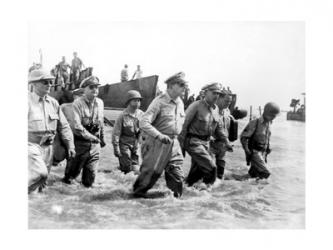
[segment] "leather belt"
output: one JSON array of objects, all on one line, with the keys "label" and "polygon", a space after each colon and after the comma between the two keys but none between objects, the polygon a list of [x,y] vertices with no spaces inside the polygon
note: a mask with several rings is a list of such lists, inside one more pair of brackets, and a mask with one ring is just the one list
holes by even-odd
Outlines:
[{"label": "leather belt", "polygon": [[210,139],[210,135],[200,135],[189,133],[187,133],[187,137],[192,138],[190,137],[195,138],[197,138],[201,140],[208,141]]}]

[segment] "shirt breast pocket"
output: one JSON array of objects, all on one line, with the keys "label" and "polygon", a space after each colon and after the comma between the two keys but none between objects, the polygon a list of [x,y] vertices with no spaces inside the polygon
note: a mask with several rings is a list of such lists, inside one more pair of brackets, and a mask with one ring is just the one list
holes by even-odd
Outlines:
[{"label": "shirt breast pocket", "polygon": [[209,123],[211,123],[209,117],[210,116],[198,116],[197,118],[197,122],[199,127],[198,129],[203,132],[206,133],[210,132],[209,131],[209,128],[211,124]]},{"label": "shirt breast pocket", "polygon": [[182,124],[184,123],[185,119],[185,113],[184,112],[180,112],[178,116],[179,118],[179,124],[183,125]]},{"label": "shirt breast pocket", "polygon": [[41,131],[45,130],[44,118],[43,120],[42,116],[35,115],[35,116],[30,117],[29,120],[29,129],[30,127],[32,131]]},{"label": "shirt breast pocket", "polygon": [[131,119],[127,117],[124,117],[123,122],[123,129],[127,130],[129,132],[134,132],[134,121]]},{"label": "shirt breast pocket", "polygon": [[58,114],[54,113],[50,113],[52,114],[49,114],[49,130],[54,130],[54,132],[57,128],[57,124],[59,120],[59,118]]},{"label": "shirt breast pocket", "polygon": [[161,116],[164,117],[174,117],[175,115],[175,108],[170,106],[165,106],[161,107]]}]

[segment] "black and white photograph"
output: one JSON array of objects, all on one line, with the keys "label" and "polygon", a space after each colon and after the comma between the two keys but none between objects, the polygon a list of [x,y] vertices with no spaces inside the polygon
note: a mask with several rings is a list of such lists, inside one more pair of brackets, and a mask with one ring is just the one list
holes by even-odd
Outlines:
[{"label": "black and white photograph", "polygon": [[31,65],[28,70],[28,160],[29,229],[270,229],[301,229],[305,227],[305,131],[306,115],[305,70],[305,22],[49,22],[30,22],[29,27],[29,61]]},{"label": "black and white photograph", "polygon": [[332,175],[331,95],[333,46],[332,25],[333,6],[329,0],[248,0],[208,0],[204,1],[174,0],[106,1],[64,0],[52,1],[33,0],[29,1],[5,1],[1,9],[2,36],[1,51],[2,74],[1,117],[1,184],[0,193],[1,249],[134,249],[157,250],[171,249],[202,250],[228,248],[234,250],[242,249],[270,250],[293,249],[332,249],[330,238],[333,204],[331,191]]}]

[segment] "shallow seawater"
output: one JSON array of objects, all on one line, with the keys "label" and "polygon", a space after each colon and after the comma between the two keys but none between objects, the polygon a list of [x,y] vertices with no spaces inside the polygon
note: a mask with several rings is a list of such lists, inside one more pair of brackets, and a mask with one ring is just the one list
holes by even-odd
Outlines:
[{"label": "shallow seawater", "polygon": [[[149,199],[132,199],[131,190],[136,177],[133,173],[125,175],[118,170],[118,160],[113,156],[111,142],[111,134],[112,128],[107,128],[107,139],[108,145],[102,149],[102,155],[94,187],[89,189],[84,188],[79,182],[80,176],[73,185],[65,185],[59,180],[63,177],[64,165],[53,168],[50,175],[48,188],[42,194],[33,194],[29,196],[29,229],[43,228],[52,229],[125,229],[130,228],[161,229],[165,228],[174,229],[184,228],[189,229],[244,229],[249,228],[286,229],[300,229],[305,228],[305,123],[285,120],[285,114],[281,114],[272,125],[272,135],[271,142],[272,152],[269,156],[268,165],[272,176],[266,181],[255,182],[255,180],[237,181],[230,178],[232,174],[245,174],[247,170],[243,151],[239,142],[234,143],[234,152],[227,155],[226,180],[216,182],[211,192],[185,187],[182,199],[175,199],[166,187],[163,175],[151,191],[153,197]],[[186,156],[184,167],[185,175],[190,170],[190,157]],[[248,120],[240,121],[240,132]]]}]

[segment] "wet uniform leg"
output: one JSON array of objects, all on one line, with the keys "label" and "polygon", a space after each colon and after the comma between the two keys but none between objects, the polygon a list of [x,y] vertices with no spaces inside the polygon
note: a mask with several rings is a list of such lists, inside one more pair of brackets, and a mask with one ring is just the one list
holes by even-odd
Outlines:
[{"label": "wet uniform leg", "polygon": [[48,175],[49,171],[48,171],[52,162],[52,146],[41,146],[37,144],[29,143],[28,144],[28,193],[29,193],[35,190],[44,186]]},{"label": "wet uniform leg", "polygon": [[146,193],[156,182],[161,175],[170,158],[173,143],[168,144],[164,144],[158,140],[152,137],[148,136],[147,137],[142,148],[143,161],[140,169],[140,173],[134,184],[133,189],[134,195],[140,195]]},{"label": "wet uniform leg", "polygon": [[120,170],[126,174],[132,170],[131,167],[132,166],[131,151],[130,146],[129,146],[125,144],[120,144],[119,147],[120,147],[121,157],[119,157]]},{"label": "wet uniform leg", "polygon": [[193,185],[197,181],[200,176],[205,184],[213,184],[216,179],[216,166],[211,155],[209,151],[209,142],[205,141],[195,138],[191,138],[188,147],[187,152],[191,155],[192,159],[192,164],[191,169],[187,178],[187,182],[189,186]]},{"label": "wet uniform leg", "polygon": [[76,156],[72,159],[68,161],[66,167],[64,180],[68,182],[72,179],[73,179],[77,178],[81,171],[83,167],[89,159],[90,143],[83,143],[75,140],[75,144]]},{"label": "wet uniform leg", "polygon": [[183,157],[182,153],[181,148],[177,139],[176,139],[174,140],[173,141],[173,145],[172,149],[171,158],[168,163],[165,169],[165,176],[167,187],[173,191],[175,197],[179,197],[182,195],[183,187],[184,176],[182,168],[183,162]]},{"label": "wet uniform leg", "polygon": [[267,179],[270,176],[270,172],[267,170],[265,161],[264,160],[264,153],[259,151],[253,150],[252,156],[251,159],[251,166],[248,173],[253,178]]},{"label": "wet uniform leg", "polygon": [[83,167],[82,174],[82,184],[86,187],[91,187],[94,182],[98,165],[99,161],[100,151],[100,144],[98,144],[92,143],[89,151],[89,155],[87,160]]}]

